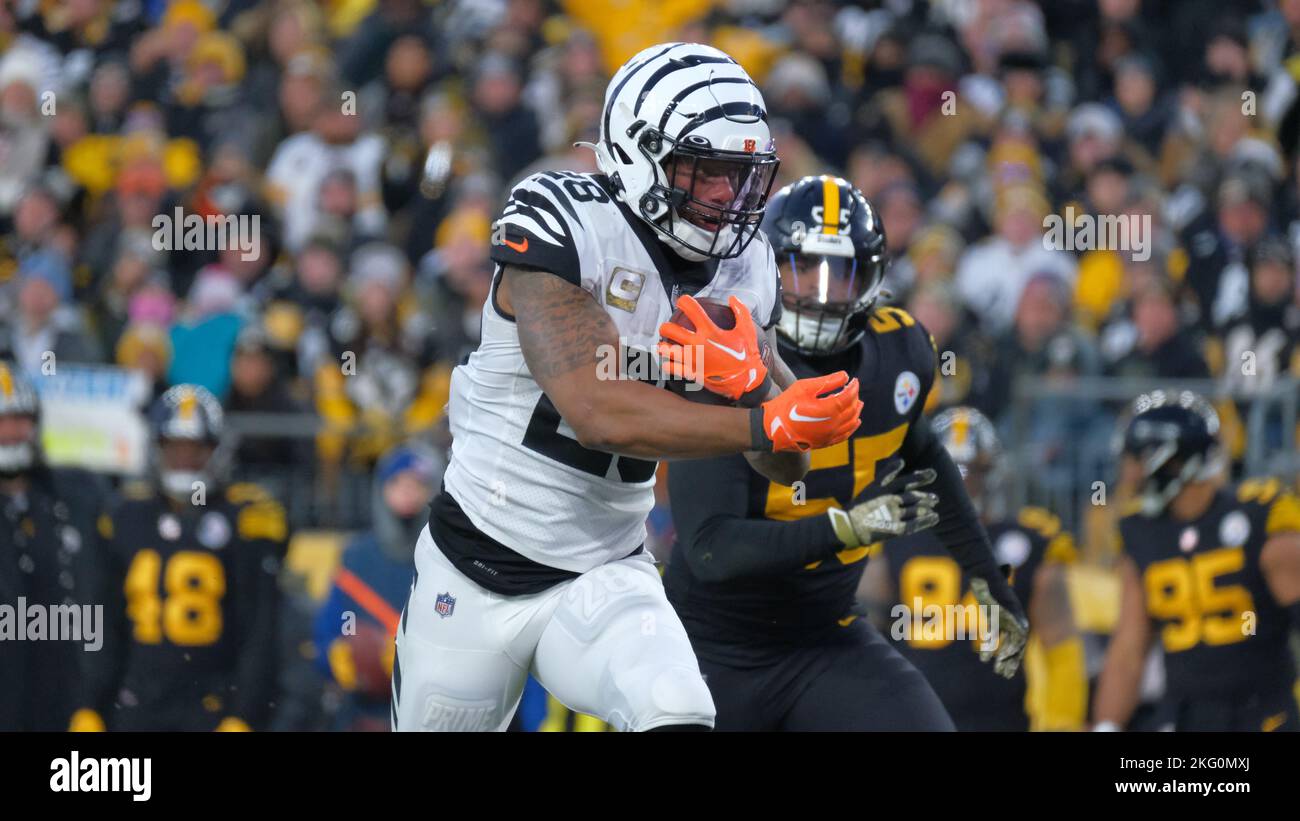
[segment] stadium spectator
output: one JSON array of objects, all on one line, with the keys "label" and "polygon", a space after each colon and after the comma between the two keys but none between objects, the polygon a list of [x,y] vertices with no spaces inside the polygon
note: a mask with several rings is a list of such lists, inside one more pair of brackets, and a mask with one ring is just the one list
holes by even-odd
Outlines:
[{"label": "stadium spectator", "polygon": [[945,282],[930,282],[919,286],[906,304],[909,312],[931,333],[940,362],[939,376],[932,397],[927,400],[927,408],[936,411],[958,405],[974,406],[992,416],[1004,408],[993,406],[994,398],[990,393],[996,349],[992,340],[979,330],[978,325],[963,307],[951,285]]},{"label": "stadium spectator", "polygon": [[[114,351],[126,325],[131,321],[132,303],[141,294],[156,292],[171,296],[170,285],[166,273],[153,267],[157,254],[147,245],[140,247],[138,243],[133,247],[124,247],[120,249],[108,275],[100,284],[90,314],[102,351]],[[165,316],[159,318],[164,325],[171,324],[170,310]]]},{"label": "stadium spectator", "polygon": [[300,249],[320,225],[323,209],[323,189],[331,172],[343,169],[351,173],[355,190],[354,227],[370,236],[383,231],[387,217],[382,204],[379,175],[384,149],[383,139],[376,134],[363,132],[363,122],[350,107],[340,86],[323,91],[312,115],[312,130],[287,136],[280,144],[269,162],[266,173],[271,201],[280,209],[279,216],[284,226],[284,242],[292,252]]},{"label": "stadium spectator", "polygon": [[372,501],[373,527],[353,538],[345,549],[327,597],[316,616],[313,631],[319,667],[345,692],[343,703],[335,717],[335,729],[387,731],[389,726],[390,678],[393,664],[393,637],[397,629],[397,619],[405,601],[414,567],[414,549],[430,500],[437,491],[444,466],[440,457],[422,445],[404,443],[385,454],[378,464]]},{"label": "stadium spectator", "polygon": [[[89,286],[92,290],[102,282],[124,247],[149,247],[156,252],[155,265],[164,271],[169,270],[170,252],[159,248],[154,242],[154,217],[166,212],[164,204],[167,187],[165,172],[153,157],[146,157],[137,160],[118,174],[104,218],[96,222],[85,236],[81,252],[82,258],[91,270]],[[183,287],[185,283],[175,282],[176,287]]]},{"label": "stadium spectator", "polygon": [[151,321],[144,320],[132,322],[125,326],[117,342],[115,350],[115,363],[124,369],[143,372],[149,385],[148,402],[156,401],[169,387],[167,376],[171,360],[171,343],[166,329]]},{"label": "stadium spectator", "polygon": [[[248,325],[241,330],[236,342],[230,366],[231,380],[229,395],[225,402],[225,410],[230,413],[280,414],[286,417],[294,417],[306,411],[293,397],[266,332],[260,325]],[[286,498],[289,490],[284,474],[284,466],[310,465],[310,449],[303,447],[303,440],[281,436],[246,435],[241,437],[234,457],[242,479],[257,482],[278,498]]]},{"label": "stadium spectator", "polygon": [[428,431],[441,415],[447,396],[446,371],[436,367],[432,322],[417,306],[409,284],[409,273],[404,255],[392,245],[377,243],[361,247],[352,255],[346,289],[348,298],[329,320],[331,352],[314,370],[314,402],[324,426],[315,439],[322,467],[321,480],[332,493],[341,493],[342,515],[361,515],[359,494],[365,489],[363,480],[383,452],[406,438]]},{"label": "stadium spectator", "polygon": [[1012,327],[998,339],[992,377],[993,406],[998,414],[1009,406],[1013,386],[1018,380],[1049,381],[1067,380],[1071,377],[1093,375],[1099,371],[1099,362],[1092,341],[1071,321],[1069,287],[1053,272],[1038,272],[1030,276],[1021,292]]},{"label": "stadium spectator", "polygon": [[1222,375],[1226,387],[1249,396],[1269,390],[1279,378],[1288,374],[1300,376],[1300,306],[1296,302],[1296,269],[1293,250],[1285,240],[1271,239],[1260,242],[1249,253],[1250,280],[1249,293],[1243,313],[1226,324],[1211,340],[1217,350],[1209,357],[1219,363],[1216,372]]},{"label": "stadium spectator", "polygon": [[955,283],[966,305],[971,308],[990,333],[999,334],[1011,325],[1025,285],[1033,274],[1047,273],[1072,286],[1076,275],[1076,262],[1067,252],[1048,247],[1044,242],[1043,220],[1047,213],[1048,204],[1042,193],[1030,186],[1012,186],[999,195],[995,220],[998,233],[970,247],[957,268]]},{"label": "stadium spectator", "polygon": [[503,180],[514,180],[524,168],[541,156],[541,141],[540,130],[535,113],[524,104],[522,97],[522,80],[519,70],[508,57],[498,54],[487,54],[477,64],[472,82],[471,97],[474,108],[484,127],[494,166]]},{"label": "stadium spectator", "polygon": [[170,330],[172,356],[167,378],[171,384],[191,383],[203,386],[220,399],[227,395],[230,382],[230,356],[243,321],[236,311],[240,294],[239,284],[233,275],[220,266],[211,265],[201,271],[186,298],[186,309],[180,319]]},{"label": "stadium spectator", "polygon": [[1168,283],[1157,279],[1146,284],[1135,292],[1132,298],[1129,319],[1108,330],[1105,335],[1105,349],[1110,363],[1107,371],[1117,376],[1137,377],[1155,380],[1209,378],[1208,367],[1190,332],[1181,325],[1173,289]]},{"label": "stadium spectator", "polygon": [[20,261],[18,271],[17,310],[0,320],[0,355],[13,359],[22,370],[33,375],[48,373],[60,363],[94,363],[102,360],[99,346],[87,331],[79,307],[71,303],[72,295],[71,271],[65,258],[58,251],[40,251],[28,255]]}]

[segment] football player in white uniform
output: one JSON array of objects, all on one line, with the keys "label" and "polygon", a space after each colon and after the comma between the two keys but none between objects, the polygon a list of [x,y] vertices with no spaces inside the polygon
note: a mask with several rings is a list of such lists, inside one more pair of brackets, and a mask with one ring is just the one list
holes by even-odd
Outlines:
[{"label": "football player in white uniform", "polygon": [[[779,272],[759,227],[777,163],[760,92],[736,61],[710,46],[672,42],[641,51],[618,71],[608,87],[596,152],[601,173],[540,172],[516,185],[494,230],[492,253],[496,268],[478,350],[453,373],[449,412],[454,448],[443,486],[416,549],[416,576],[399,627],[393,677],[393,726],[399,730],[497,730],[507,727],[529,672],[567,706],[628,730],[712,728],[715,708],[681,623],[666,599],[653,560],[643,547],[657,461],[744,452],[758,471],[788,485],[808,471],[808,451],[845,440],[859,425],[858,384],[844,373],[797,381],[776,355],[774,328],[781,311]],[[609,359],[657,350],[672,369],[731,401],[726,406],[689,402],[653,383],[610,375]],[[692,296],[728,303],[736,322],[726,331],[710,320]],[[695,331],[667,323],[676,305],[692,318]],[[765,334],[773,359],[764,361],[758,335]]]}]

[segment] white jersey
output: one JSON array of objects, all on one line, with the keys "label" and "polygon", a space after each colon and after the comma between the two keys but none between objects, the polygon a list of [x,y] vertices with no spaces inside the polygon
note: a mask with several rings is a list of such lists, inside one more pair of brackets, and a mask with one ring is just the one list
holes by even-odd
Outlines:
[{"label": "white jersey", "polygon": [[723,300],[734,294],[750,308],[757,326],[768,328],[779,317],[779,275],[770,245],[761,231],[738,258],[712,263],[688,263],[673,253],[637,215],[614,199],[604,175],[542,171],[516,185],[497,225],[491,256],[497,265],[491,295],[483,307],[481,345],[452,375],[449,414],[453,445],[444,485],[477,530],[533,562],[578,574],[628,555],[644,542],[646,518],[654,503],[655,462],[591,450],[579,444],[571,428],[531,376],[522,354],[514,319],[496,307],[496,291],[504,263],[544,269],[590,292],[615,324],[624,346],[651,351],[659,339],[659,326],[670,318],[679,292]]}]

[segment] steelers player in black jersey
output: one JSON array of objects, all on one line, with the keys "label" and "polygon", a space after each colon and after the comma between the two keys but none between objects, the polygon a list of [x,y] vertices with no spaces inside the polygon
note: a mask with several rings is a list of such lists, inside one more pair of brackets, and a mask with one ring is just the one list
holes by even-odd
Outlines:
[{"label": "steelers player in black jersey", "polygon": [[843,179],[814,175],[786,187],[770,200],[763,224],[782,274],[783,310],[777,324],[781,356],[798,377],[811,377],[843,370],[860,378],[861,425],[849,441],[811,453],[811,471],[793,487],[774,483],[751,470],[743,456],[675,463],[668,469],[668,488],[678,538],[664,579],[668,595],[683,620],[717,708],[717,730],[952,730],[953,724],[924,678],[856,611],[855,592],[866,560],[882,539],[930,526],[968,574],[984,581],[982,604],[998,606],[1000,639],[994,664],[1004,675],[1014,675],[1024,651],[1026,623],[1021,606],[993,558],[988,539],[963,488],[960,474],[921,413],[936,372],[936,354],[928,334],[906,311],[875,306],[886,266],[884,228],[866,198]]},{"label": "steelers player in black jersey", "polygon": [[121,503],[99,521],[104,547],[99,557],[97,600],[105,604],[104,645],[99,653],[89,653],[83,706],[72,719],[73,730],[137,730],[242,731],[261,728],[269,715],[275,680],[277,574],[286,534],[284,510],[259,487],[247,484],[223,485],[222,411],[216,399],[202,386],[184,384],[169,388],[150,410],[155,486],[125,492]]},{"label": "steelers player in black jersey", "polygon": [[954,407],[935,416],[930,425],[962,473],[969,494],[987,530],[999,564],[1010,567],[1012,588],[1029,610],[1031,631],[1024,676],[1009,680],[995,675],[979,659],[982,627],[967,578],[931,530],[885,541],[882,554],[866,568],[862,588],[867,599],[884,605],[888,634],[902,654],[926,676],[960,731],[1082,730],[1088,705],[1083,643],[1072,623],[1065,568],[1076,559],[1073,541],[1056,516],[1043,508],[1025,507],[1013,515],[1006,508],[1001,480],[1005,473],[1001,445],[991,422],[975,408]]},{"label": "steelers player in black jersey", "polygon": [[1155,391],[1135,399],[1123,438],[1123,459],[1141,474],[1142,490],[1120,520],[1122,593],[1119,620],[1109,645],[1094,704],[1095,729],[1123,729],[1135,710],[1143,661],[1152,642],[1159,642],[1164,654],[1167,710],[1177,731],[1276,731],[1300,729],[1295,693],[1296,667],[1288,643],[1290,630],[1300,624],[1300,504],[1277,480],[1250,480],[1230,489],[1221,480],[1226,465],[1219,440],[1219,417],[1205,399],[1191,392]]}]

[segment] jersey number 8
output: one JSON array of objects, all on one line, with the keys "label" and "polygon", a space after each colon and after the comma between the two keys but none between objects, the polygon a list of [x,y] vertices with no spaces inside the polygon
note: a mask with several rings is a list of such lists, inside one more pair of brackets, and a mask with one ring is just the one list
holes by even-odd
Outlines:
[{"label": "jersey number 8", "polygon": [[[225,575],[221,562],[211,554],[194,551],[179,551],[168,560],[164,569],[161,557],[156,550],[146,549],[136,553],[127,574],[124,589],[127,601],[127,614],[133,622],[135,639],[142,644],[159,644],[165,636],[172,645],[197,646],[213,644],[221,635],[223,620],[220,601],[225,592]],[[161,575],[163,595],[158,594]]]}]

